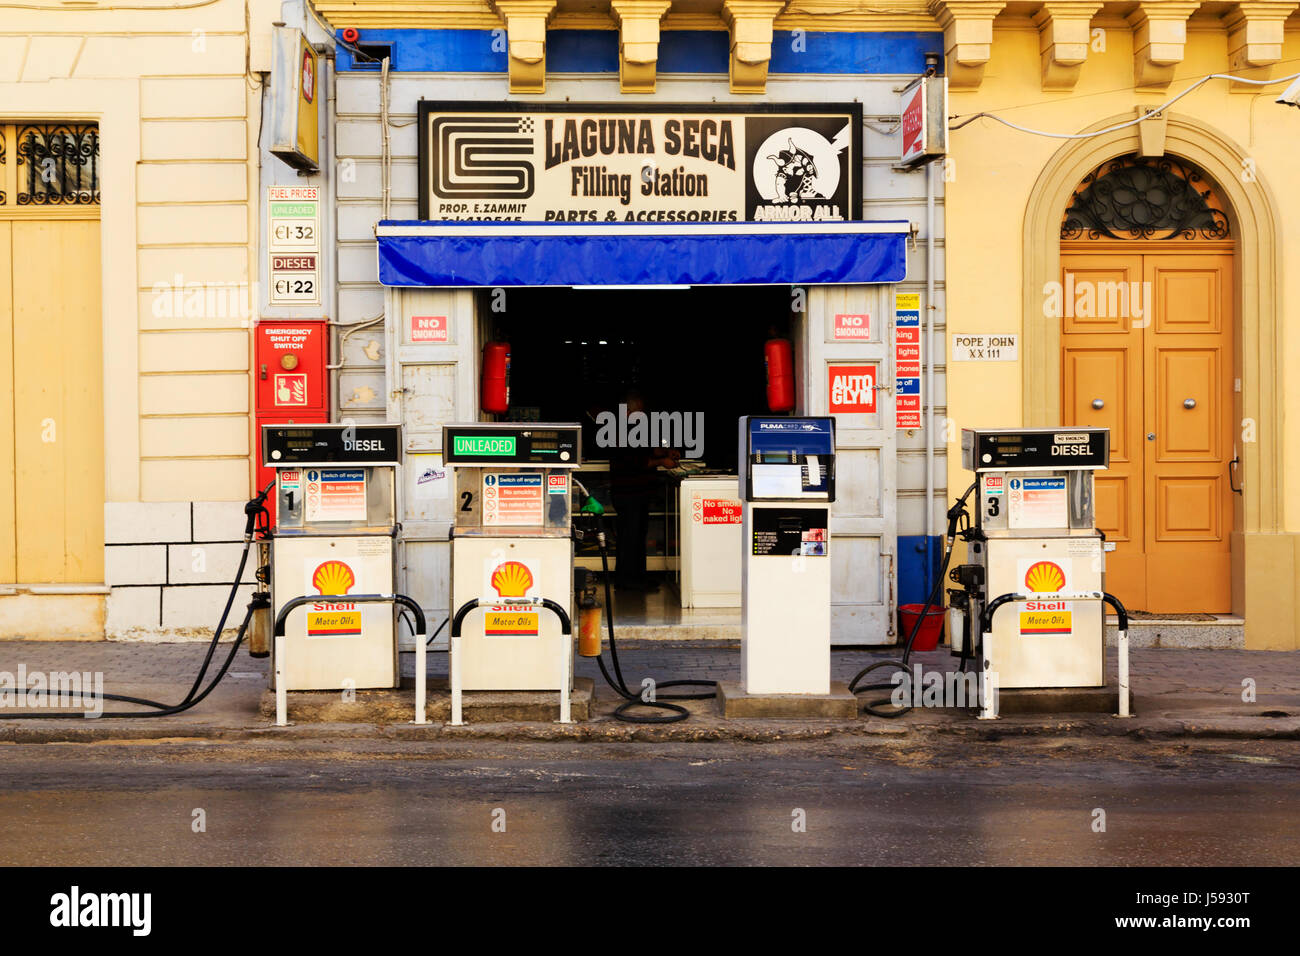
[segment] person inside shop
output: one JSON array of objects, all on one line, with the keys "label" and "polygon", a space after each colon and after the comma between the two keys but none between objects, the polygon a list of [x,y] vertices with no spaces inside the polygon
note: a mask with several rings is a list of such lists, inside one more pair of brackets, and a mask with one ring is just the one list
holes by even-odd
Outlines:
[{"label": "person inside shop", "polygon": [[[680,450],[662,447],[615,448],[610,459],[610,485],[616,520],[616,563],[614,573],[614,584],[619,590],[653,593],[659,589],[659,583],[650,578],[647,572],[647,541],[651,500],[662,493],[662,482],[656,471],[659,467],[672,468],[680,461]],[[628,390],[621,401],[627,405],[627,414],[645,410],[645,399],[638,390]]]}]

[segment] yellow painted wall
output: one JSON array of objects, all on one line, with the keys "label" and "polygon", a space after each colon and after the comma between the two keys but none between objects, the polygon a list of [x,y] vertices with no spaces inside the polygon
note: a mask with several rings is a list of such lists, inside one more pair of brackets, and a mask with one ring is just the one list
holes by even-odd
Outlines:
[{"label": "yellow painted wall", "polygon": [[[972,477],[960,467],[959,443],[961,427],[1014,425],[1056,415],[1055,401],[1033,396],[1039,408],[1024,408],[1024,322],[1049,320],[1025,310],[1024,216],[1037,180],[1063,141],[1017,132],[984,118],[950,134],[951,165],[946,190],[948,333],[1021,333],[1020,363],[950,363],[949,489],[964,489]],[[1108,119],[1135,117],[1135,108],[1156,106],[1205,74],[1228,72],[1226,31],[1216,19],[1194,19],[1189,23],[1185,56],[1168,91],[1135,91],[1132,32],[1122,20],[1097,18],[1092,25],[1106,30],[1106,51],[1090,52],[1073,92],[1045,92],[1040,87],[1039,32],[1027,18],[1001,17],[996,21],[991,57],[978,90],[951,92],[950,113],[959,116],[990,110],[1020,125],[1063,133],[1077,133]],[[1291,279],[1300,274],[1300,192],[1293,187],[1299,167],[1300,111],[1274,104],[1281,85],[1256,93],[1230,93],[1227,82],[1213,81],[1175,104],[1170,113],[1187,116],[1218,131],[1254,163],[1253,173],[1273,200],[1282,259],[1277,316],[1284,368],[1296,368],[1300,350],[1300,293]],[[1285,414],[1297,400],[1295,378],[1283,376],[1276,406],[1282,506],[1274,526],[1245,529],[1272,537],[1268,546],[1293,556],[1300,525],[1300,416]],[[1266,624],[1271,609],[1259,584],[1260,562],[1238,555],[1247,568],[1244,584],[1248,647],[1297,647],[1296,582],[1290,565],[1271,582],[1280,614]],[[1276,76],[1300,72],[1300,27],[1293,17]],[[1057,242],[1055,233],[1047,233],[1043,242]],[[1269,480],[1262,472],[1251,477],[1256,481]]]},{"label": "yellow painted wall", "polygon": [[168,308],[157,299],[179,283],[244,291],[234,301],[252,302],[247,286],[256,276],[256,144],[260,97],[257,78],[249,74],[250,60],[265,59],[265,37],[279,12],[279,2],[220,0],[188,8],[165,5],[156,11],[119,9],[109,0],[97,8],[7,9],[0,21],[0,119],[79,119],[100,121],[103,212],[104,427],[107,501],[236,500],[248,495],[250,310],[224,307],[198,314]]}]

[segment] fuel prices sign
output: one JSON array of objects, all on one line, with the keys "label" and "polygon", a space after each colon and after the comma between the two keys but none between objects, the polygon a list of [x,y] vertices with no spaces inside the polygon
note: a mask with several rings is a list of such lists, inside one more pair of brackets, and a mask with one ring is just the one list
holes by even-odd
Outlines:
[{"label": "fuel prices sign", "polygon": [[320,207],[319,188],[314,186],[272,186],[267,189],[267,244],[269,255],[269,305],[320,305]]},{"label": "fuel prices sign", "polygon": [[771,104],[767,105],[697,104],[629,106],[618,104],[420,102],[419,107],[419,215],[422,220],[562,222],[822,222],[860,219],[861,203],[861,104]]}]

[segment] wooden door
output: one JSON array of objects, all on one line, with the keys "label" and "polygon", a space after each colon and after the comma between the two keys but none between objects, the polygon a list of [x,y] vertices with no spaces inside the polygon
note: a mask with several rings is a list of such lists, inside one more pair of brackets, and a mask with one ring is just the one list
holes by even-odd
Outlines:
[{"label": "wooden door", "polygon": [[1228,612],[1231,608],[1230,536],[1233,510],[1227,469],[1233,456],[1232,425],[1232,259],[1230,255],[1144,255],[1144,276],[1153,292],[1154,310],[1144,349],[1147,442],[1145,460],[1147,610],[1157,612]]},{"label": "wooden door", "polygon": [[103,581],[104,428],[102,394],[102,339],[100,305],[100,232],[98,219],[16,219],[0,222],[0,334],[5,339],[0,364],[9,383],[0,402],[9,439],[0,466],[5,471],[4,504],[0,506],[0,581],[15,583],[99,583]]},{"label": "wooden door", "polygon": [[1097,521],[1116,549],[1107,556],[1107,588],[1131,609],[1163,613],[1230,611],[1230,568],[1231,494],[1226,473],[1233,453],[1231,431],[1231,302],[1232,258],[1230,254],[1147,253],[1141,252],[1062,254],[1065,314],[1062,320],[1062,423],[1111,428],[1111,467],[1097,478]]},{"label": "wooden door", "polygon": [[1144,459],[1143,330],[1119,301],[1119,289],[1141,288],[1143,277],[1142,255],[1062,255],[1066,307],[1062,328],[1062,424],[1109,428],[1111,432],[1110,468],[1096,475],[1096,522],[1116,549],[1107,556],[1107,586],[1128,607],[1137,609],[1146,607]]}]

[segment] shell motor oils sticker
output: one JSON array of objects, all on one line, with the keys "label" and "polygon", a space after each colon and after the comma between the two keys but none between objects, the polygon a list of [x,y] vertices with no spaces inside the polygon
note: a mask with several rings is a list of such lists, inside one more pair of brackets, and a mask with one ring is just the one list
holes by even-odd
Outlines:
[{"label": "shell motor oils sticker", "polygon": [[[538,637],[540,612],[523,610],[507,606],[489,606],[486,610],[484,620],[484,634],[488,637]],[[488,581],[490,587],[500,598],[518,598],[529,597],[536,584],[536,576],[526,562],[512,559],[503,561],[489,562]]]},{"label": "shell motor oils sticker", "polygon": [[[1031,600],[1020,605],[1019,630],[1022,635],[1069,635],[1072,631],[1073,602],[1061,601],[1039,601]],[[1026,593],[1058,593],[1069,589],[1069,562],[1039,558],[1035,559],[1021,559],[1018,563],[1018,573]]]},{"label": "shell motor oils sticker", "polygon": [[[307,638],[337,638],[360,637],[362,632],[361,611],[354,602],[320,602],[309,605],[307,616]],[[357,583],[356,574],[352,567],[343,560],[333,558],[328,560],[310,559],[306,560],[306,570],[312,587],[321,595],[346,595]]]}]

